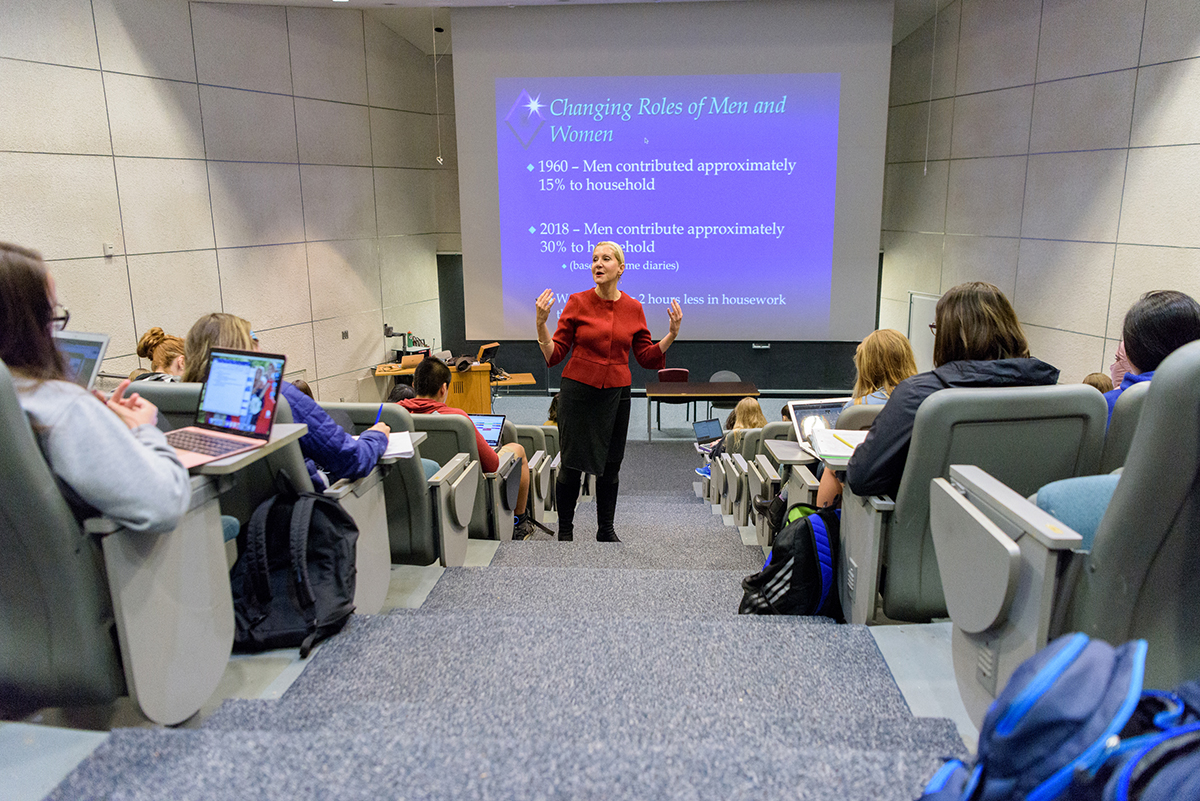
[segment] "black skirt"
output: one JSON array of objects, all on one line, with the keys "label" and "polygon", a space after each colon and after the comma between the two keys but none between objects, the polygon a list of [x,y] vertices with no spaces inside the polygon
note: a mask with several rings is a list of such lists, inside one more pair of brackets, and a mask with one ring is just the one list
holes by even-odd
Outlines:
[{"label": "black skirt", "polygon": [[617,470],[623,458],[630,414],[630,387],[612,387],[599,389],[563,376],[559,398],[558,423],[560,434],[561,464],[565,467],[600,476],[609,464],[615,464]]}]

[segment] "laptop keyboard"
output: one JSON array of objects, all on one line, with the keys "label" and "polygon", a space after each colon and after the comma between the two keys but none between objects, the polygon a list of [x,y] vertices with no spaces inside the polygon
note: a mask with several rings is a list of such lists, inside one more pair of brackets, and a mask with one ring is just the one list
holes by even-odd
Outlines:
[{"label": "laptop keyboard", "polygon": [[166,438],[169,444],[178,449],[198,453],[209,456],[220,456],[246,447],[246,443],[208,435],[200,432],[192,431],[175,430],[166,433]]}]

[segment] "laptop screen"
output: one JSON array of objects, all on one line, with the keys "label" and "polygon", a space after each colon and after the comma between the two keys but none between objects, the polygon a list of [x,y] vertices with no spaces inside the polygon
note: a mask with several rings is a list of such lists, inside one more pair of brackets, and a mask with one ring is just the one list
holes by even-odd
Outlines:
[{"label": "laptop screen", "polygon": [[505,415],[493,415],[471,414],[470,418],[489,446],[495,449],[500,443]]},{"label": "laptop screen", "polygon": [[723,434],[720,420],[716,418],[707,420],[694,422],[693,426],[697,442],[702,443],[711,442],[721,438]]},{"label": "laptop screen", "polygon": [[209,370],[202,389],[196,425],[204,428],[261,439],[269,439],[285,364],[285,357],[281,355],[220,349],[211,349]]},{"label": "laptop screen", "polygon": [[831,429],[835,427],[837,419],[846,403],[852,399],[849,397],[842,397],[788,402],[788,406],[798,442],[810,441],[813,431],[820,428]]},{"label": "laptop screen", "polygon": [[86,389],[91,389],[98,374],[109,340],[108,335],[66,331],[57,331],[52,333],[56,344],[64,359],[68,379]]}]

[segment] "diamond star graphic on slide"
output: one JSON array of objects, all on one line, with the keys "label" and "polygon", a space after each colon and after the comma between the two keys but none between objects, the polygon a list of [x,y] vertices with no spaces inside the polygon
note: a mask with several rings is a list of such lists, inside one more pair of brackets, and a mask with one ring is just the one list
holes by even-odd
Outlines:
[{"label": "diamond star graphic on slide", "polygon": [[516,101],[504,119],[523,146],[528,148],[533,139],[545,122],[545,118],[542,113],[544,105],[540,103],[540,94],[536,97],[532,97],[526,90],[522,90]]}]

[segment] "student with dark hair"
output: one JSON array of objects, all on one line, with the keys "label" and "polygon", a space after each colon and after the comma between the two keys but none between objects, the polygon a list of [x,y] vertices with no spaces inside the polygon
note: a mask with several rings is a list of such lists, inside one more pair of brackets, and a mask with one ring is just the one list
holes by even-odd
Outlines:
[{"label": "student with dark hair", "polygon": [[124,380],[109,398],[93,394],[66,379],[64,362],[52,338],[52,330],[64,328],[70,314],[57,301],[55,282],[37,252],[0,242],[0,357],[12,373],[18,401],[27,414],[44,458],[64,489],[63,495],[81,520],[99,513],[134,531],[159,532],[173,530],[186,511],[191,495],[189,475],[156,426],[157,408],[135,393],[125,394],[130,382]]},{"label": "student with dark hair", "polygon": [[1052,385],[1058,381],[1058,369],[1030,356],[1028,343],[1013,308],[1002,292],[991,283],[973,282],[951,287],[938,302],[935,312],[934,370],[912,376],[896,386],[862,444],[856,449],[847,466],[847,483],[857,495],[893,495],[898,490],[911,439],[917,409],[926,397],[939,390],[952,387],[996,387]]},{"label": "student with dark hair", "polygon": [[1105,393],[1110,422],[1116,401],[1124,391],[1135,384],[1150,381],[1159,364],[1172,352],[1183,345],[1200,338],[1200,303],[1184,293],[1171,290],[1159,290],[1145,293],[1127,312],[1122,331],[1124,351],[1131,368],[1121,379],[1119,386]]},{"label": "student with dark hair", "polygon": [[[455,414],[470,417],[464,410],[446,406],[451,379],[451,371],[441,360],[427,356],[415,369],[413,388],[417,397],[400,401],[399,405],[414,414]],[[506,443],[497,450],[512,452],[520,464],[520,480],[518,497],[515,509],[517,518],[514,530],[514,539],[529,539],[539,529],[546,533],[551,533],[528,514],[527,506],[530,484],[530,475],[524,447],[517,443]],[[499,453],[488,445],[477,429],[475,433],[481,469],[486,473],[495,472],[499,466]]]}]

